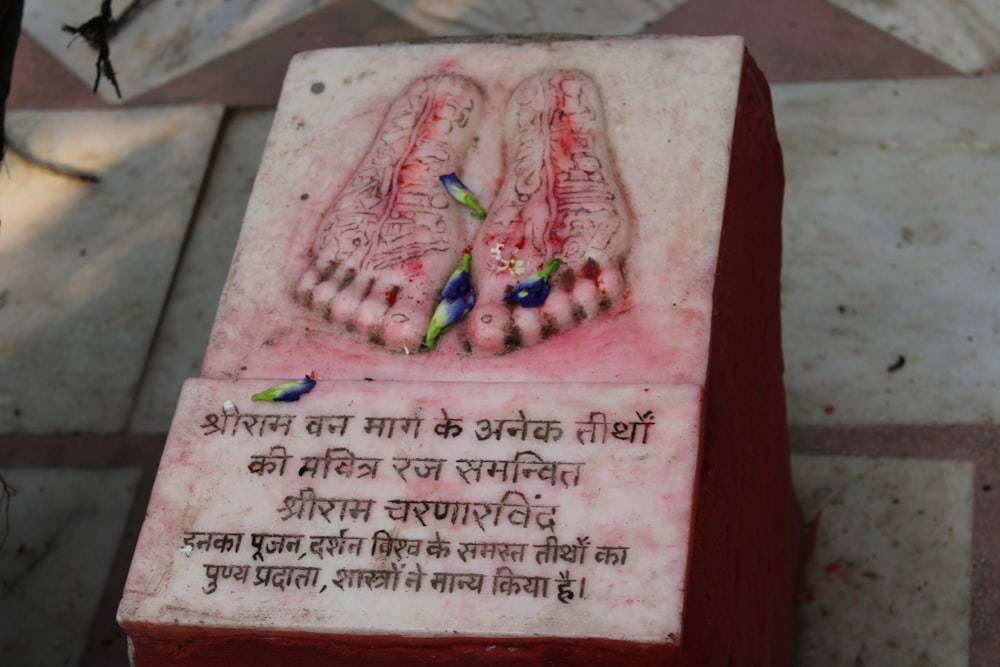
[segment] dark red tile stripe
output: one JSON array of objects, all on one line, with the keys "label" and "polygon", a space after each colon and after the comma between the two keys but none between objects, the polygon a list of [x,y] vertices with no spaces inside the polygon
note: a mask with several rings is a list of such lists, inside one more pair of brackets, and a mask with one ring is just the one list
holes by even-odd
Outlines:
[{"label": "dark red tile stripe", "polygon": [[819,81],[823,80],[952,76],[958,72],[823,0],[691,0],[650,25],[645,32],[663,34],[712,35],[743,35],[747,40],[749,50],[771,82]]}]

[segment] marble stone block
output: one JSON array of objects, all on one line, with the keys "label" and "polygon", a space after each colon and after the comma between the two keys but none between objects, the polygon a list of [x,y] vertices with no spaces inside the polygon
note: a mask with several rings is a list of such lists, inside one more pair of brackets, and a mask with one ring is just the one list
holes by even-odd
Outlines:
[{"label": "marble stone block", "polygon": [[739,38],[647,38],[552,41],[506,40],[382,46],[301,53],[289,69],[201,370],[182,391],[119,613],[138,665],[276,664],[413,665],[518,664],[789,665],[793,588],[798,552],[785,423],[779,310],[782,168],[766,83]]}]

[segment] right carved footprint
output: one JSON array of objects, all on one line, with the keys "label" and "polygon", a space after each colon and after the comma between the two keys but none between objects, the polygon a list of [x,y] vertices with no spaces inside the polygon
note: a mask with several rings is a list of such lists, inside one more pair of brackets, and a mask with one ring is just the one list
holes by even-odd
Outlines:
[{"label": "right carved footprint", "polygon": [[[468,318],[467,335],[471,348],[496,355],[533,344],[594,317],[625,297],[623,266],[629,248],[630,224],[626,206],[614,176],[605,137],[603,113],[597,89],[588,76],[571,70],[540,73],[522,82],[512,96],[505,118],[506,177],[473,246],[472,269],[477,292],[476,304]],[[552,288],[541,305],[521,306],[516,298],[508,298],[516,284],[554,264],[559,259],[558,268],[547,280]]]}]

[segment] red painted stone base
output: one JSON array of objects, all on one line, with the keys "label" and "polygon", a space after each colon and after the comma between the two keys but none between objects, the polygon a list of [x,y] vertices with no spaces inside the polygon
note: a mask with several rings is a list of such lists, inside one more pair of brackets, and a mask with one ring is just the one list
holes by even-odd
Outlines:
[{"label": "red painted stone base", "polygon": [[[317,636],[313,635],[251,636],[241,632],[192,635],[188,628],[177,629],[178,639],[142,637],[142,628],[131,628],[135,665],[182,665],[194,667],[217,667],[233,665],[255,665],[308,667],[335,664],[339,667],[397,667],[404,664],[408,667],[455,665],[632,665],[636,667],[677,664],[679,651],[676,646],[669,644],[654,645],[602,640],[464,638],[458,640],[445,638],[423,639],[394,636]],[[158,627],[149,629],[162,636],[163,629]]]},{"label": "red painted stone base", "polygon": [[782,160],[774,126],[768,85],[750,56],[745,61],[733,139],[729,180],[715,291],[706,404],[704,445],[700,467],[681,645],[684,665],[789,665],[791,661],[794,579],[798,564],[797,512],[794,505],[787,436],[780,323],[781,210],[783,190]]},{"label": "red painted stone base", "polygon": [[748,54],[744,60],[732,140],[728,184],[714,289],[708,373],[705,385],[701,448],[697,477],[681,633],[663,643],[641,643],[598,639],[470,637],[407,638],[395,635],[357,636],[279,633],[249,636],[245,630],[208,630],[187,626],[122,622],[133,643],[134,664],[144,667],[167,665],[328,665],[373,667],[379,665],[680,665],[706,667],[733,665],[783,666],[791,663],[794,585],[798,561],[797,520],[792,490],[782,374],[780,313],[781,211],[783,188],[782,158],[774,126],[767,83]]}]

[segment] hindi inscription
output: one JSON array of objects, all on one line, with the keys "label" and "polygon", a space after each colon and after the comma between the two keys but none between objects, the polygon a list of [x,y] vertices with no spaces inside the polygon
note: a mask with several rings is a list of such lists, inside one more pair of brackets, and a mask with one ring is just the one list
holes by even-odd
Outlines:
[{"label": "hindi inscription", "polygon": [[[647,642],[677,630],[685,566],[701,394],[688,386],[593,385],[584,391],[561,385],[487,385],[392,383],[322,383],[297,405],[250,403],[250,384],[194,380],[187,384],[163,460],[175,459],[161,484],[173,491],[153,494],[160,515],[158,566],[171,571],[159,600],[183,600],[183,608],[231,621],[243,610],[264,609],[285,627],[329,618],[346,632],[368,627],[378,617],[378,629],[389,632],[409,627],[418,607],[430,634],[456,630],[470,635],[544,633],[562,636],[624,636]],[[637,614],[654,625],[626,622]]]}]

